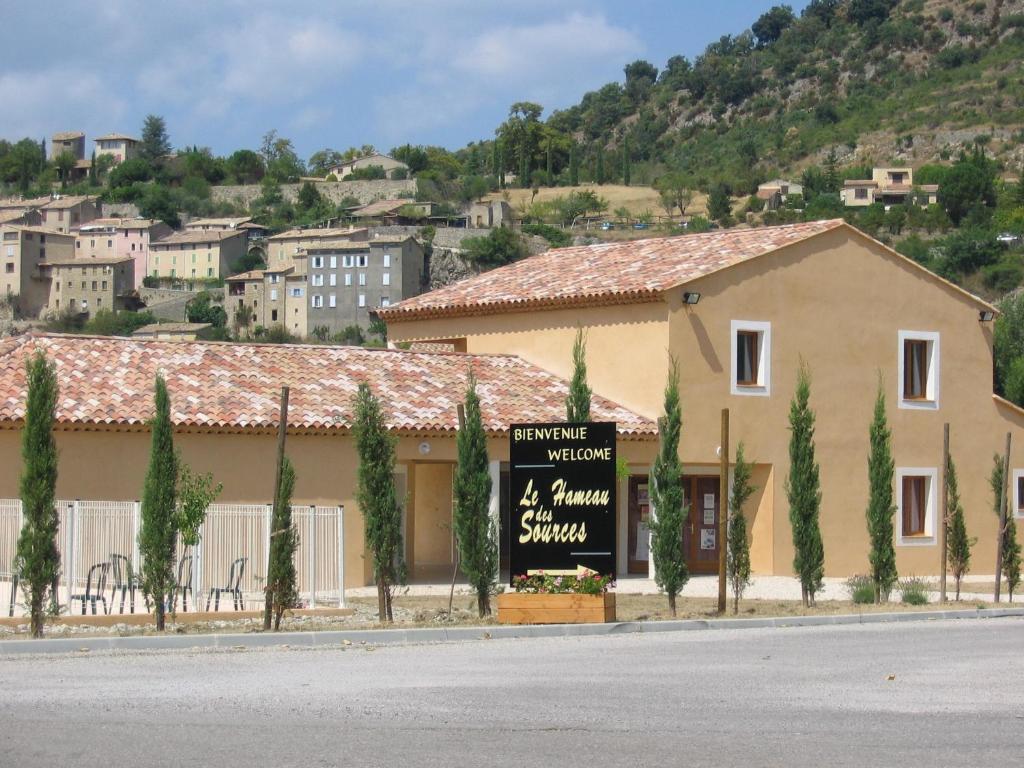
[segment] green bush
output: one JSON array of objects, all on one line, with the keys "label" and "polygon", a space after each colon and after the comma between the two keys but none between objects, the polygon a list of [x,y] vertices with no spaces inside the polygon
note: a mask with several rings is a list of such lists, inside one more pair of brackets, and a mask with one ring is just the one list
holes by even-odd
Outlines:
[{"label": "green bush", "polygon": [[569,233],[559,228],[549,225],[541,223],[535,223],[531,224],[526,224],[522,226],[523,233],[543,237],[551,246],[556,248],[565,247],[571,244],[572,239]]},{"label": "green bush", "polygon": [[1003,259],[997,264],[986,266],[980,271],[984,284],[989,288],[1000,293],[1008,293],[1019,285],[1024,279],[1024,269],[1019,262]]},{"label": "green bush", "polygon": [[863,575],[854,575],[847,580],[846,585],[852,601],[856,604],[872,604],[875,600],[874,585],[870,577]]},{"label": "green bush", "polygon": [[901,602],[911,605],[924,605],[928,603],[928,586],[925,581],[917,577],[911,576],[900,581],[898,586],[901,596]]}]

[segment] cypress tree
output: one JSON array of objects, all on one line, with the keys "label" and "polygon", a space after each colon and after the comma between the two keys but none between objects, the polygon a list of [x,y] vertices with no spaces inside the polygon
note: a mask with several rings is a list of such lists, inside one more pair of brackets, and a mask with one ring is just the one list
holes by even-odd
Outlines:
[{"label": "cypress tree", "polygon": [[157,631],[164,631],[166,608],[173,596],[174,584],[174,566],[177,528],[176,519],[177,456],[174,449],[169,397],[164,379],[158,374],[155,384],[155,412],[150,424],[152,438],[150,458],[141,502],[141,527],[139,535],[139,545],[141,560],[141,579],[143,590],[153,601]]},{"label": "cypress tree", "polygon": [[953,575],[955,584],[955,599],[959,602],[962,580],[970,569],[971,548],[976,541],[969,538],[966,530],[964,510],[959,495],[955,465],[951,456],[949,456],[946,470],[947,508],[945,518],[946,531],[947,563]]},{"label": "cypress tree", "polygon": [[604,154],[604,148],[600,144],[597,148],[595,171],[595,182],[599,185],[603,185],[605,181]]},{"label": "cypress tree", "polygon": [[678,454],[682,422],[679,395],[679,375],[677,361],[672,358],[664,396],[664,414],[659,419],[659,453],[652,468],[650,483],[653,513],[649,522],[651,533],[651,556],[654,562],[656,585],[667,594],[671,615],[676,616],[676,598],[688,581],[689,575],[683,552],[682,531],[688,511],[684,503],[682,480],[682,468]]},{"label": "cypress tree", "polygon": [[394,478],[396,438],[388,433],[381,404],[365,382],[360,384],[353,403],[355,417],[353,426],[359,463],[358,467],[356,500],[363,514],[366,546],[371,558],[373,574],[378,593],[379,621],[393,622],[392,602],[394,589],[404,583],[406,572],[402,551],[401,520],[401,504],[397,498]]},{"label": "cypress tree", "polygon": [[32,636],[38,638],[43,637],[45,606],[48,597],[57,598],[50,592],[59,575],[60,555],[57,545],[59,517],[54,505],[58,468],[58,454],[52,430],[58,390],[55,368],[40,350],[26,364],[27,398],[22,436],[22,471],[20,479],[20,498],[22,503],[23,523],[17,542],[16,565],[29,610]]},{"label": "cypress tree", "polygon": [[622,162],[622,171],[623,183],[626,187],[630,185],[631,177],[630,150],[628,137],[623,139]]},{"label": "cypress tree", "polygon": [[499,142],[496,140],[492,142],[491,149],[491,174],[497,177],[499,172]]},{"label": "cypress tree", "polygon": [[574,143],[570,148],[569,171],[569,184],[574,187],[579,185],[579,161],[577,145]]},{"label": "cypress tree", "polygon": [[741,441],[737,447],[733,477],[732,492],[729,502],[728,543],[726,567],[728,581],[732,588],[734,599],[734,614],[738,614],[738,604],[745,589],[750,584],[750,557],[746,523],[742,508],[754,491],[754,487],[751,483],[752,466],[745,459],[743,443]]},{"label": "cypress tree", "polygon": [[553,161],[552,139],[549,135],[547,142],[546,153],[546,168],[547,184],[549,187],[554,186]]},{"label": "cypress tree", "polygon": [[[1021,546],[1016,537],[1016,525],[1012,511],[1008,508],[1005,527],[1003,528],[1001,540],[1002,562],[1001,574],[997,574],[996,579],[1005,578],[1007,584],[1008,598],[1012,601],[1014,591],[1021,581]],[[1002,498],[1006,491],[1003,475],[1003,459],[997,453],[994,457],[994,464],[990,480],[994,498],[994,511],[998,518],[1001,514],[1001,506]]]},{"label": "cypress tree", "polygon": [[824,570],[824,553],[819,524],[821,496],[818,464],[815,460],[814,431],[815,413],[809,408],[810,386],[810,374],[805,364],[801,361],[795,395],[791,403],[789,418],[791,434],[789,449],[790,471],[785,483],[794,548],[794,570],[801,583],[802,598],[805,606],[814,606],[815,593],[821,589]]},{"label": "cypress tree", "polygon": [[585,336],[582,329],[578,329],[573,348],[573,374],[566,399],[567,423],[584,423],[590,421],[592,391],[587,384],[586,372],[586,345]]},{"label": "cypress tree", "polygon": [[274,502],[272,514],[272,529],[268,562],[268,570],[266,588],[271,595],[271,605],[274,621],[274,630],[278,632],[284,611],[296,607],[298,603],[297,575],[294,558],[298,545],[298,535],[292,521],[292,506],[291,502],[295,481],[295,471],[289,459],[284,457],[281,469],[281,479],[279,493]]},{"label": "cypress tree", "polygon": [[893,540],[895,507],[893,497],[894,463],[891,448],[891,431],[887,424],[885,397],[880,380],[874,410],[874,417],[869,429],[869,440],[870,452],[868,458],[869,500],[866,515],[870,546],[869,560],[876,604],[886,601],[898,578]]},{"label": "cypress tree", "polygon": [[497,532],[490,515],[491,481],[485,434],[475,376],[470,369],[465,401],[465,424],[461,426],[457,436],[457,463],[454,480],[454,524],[461,568],[477,594],[478,612],[481,618],[490,614],[490,595],[496,582],[498,562]]}]

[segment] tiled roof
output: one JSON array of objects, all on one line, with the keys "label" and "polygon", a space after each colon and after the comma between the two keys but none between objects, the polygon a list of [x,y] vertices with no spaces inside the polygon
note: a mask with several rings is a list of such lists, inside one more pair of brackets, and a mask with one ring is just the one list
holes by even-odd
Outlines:
[{"label": "tiled roof", "polygon": [[[408,432],[456,432],[458,403],[462,402],[469,366],[477,376],[485,428],[492,433],[506,432],[511,423],[564,421],[567,382],[514,356],[446,354],[349,347],[151,341],[128,338],[55,335],[30,335],[0,340],[0,422],[20,421],[24,416],[26,389],[25,362],[39,349],[56,365],[59,393],[55,420],[64,425],[142,425],[152,416],[153,380],[159,371],[168,383],[174,424],[185,427],[262,429],[277,426],[280,386],[290,386],[289,425],[297,429],[344,431],[353,423],[352,399],[360,382],[366,381],[384,405],[388,428]],[[591,403],[594,420],[617,421],[620,434],[644,439],[655,436],[655,423],[596,395]]]},{"label": "tiled roof", "polygon": [[301,240],[305,239],[312,240],[325,238],[351,236],[360,233],[364,233],[367,231],[365,227],[359,228],[324,228],[292,229],[269,237],[268,240]]},{"label": "tiled roof", "polygon": [[407,318],[497,312],[548,306],[576,306],[606,303],[626,303],[655,300],[665,290],[844,225],[841,219],[760,228],[723,230],[680,236],[555,249],[377,310],[385,321],[400,321]]},{"label": "tiled roof", "polygon": [[193,220],[185,224],[185,229],[190,229],[205,226],[214,226],[237,227],[251,221],[251,217],[228,217],[226,218],[204,218]]},{"label": "tiled roof", "polygon": [[11,208],[25,209],[38,208],[50,202],[52,200],[48,195],[43,197],[33,198],[28,199],[22,198],[14,198],[0,199],[0,209],[13,209]]},{"label": "tiled roof", "polygon": [[243,236],[240,230],[199,230],[197,231],[175,232],[168,236],[151,242],[151,247],[168,246],[183,244],[215,243],[235,237]]},{"label": "tiled roof", "polygon": [[142,326],[133,331],[133,336],[147,336],[162,333],[194,333],[213,326],[209,323],[168,322],[166,323],[153,323]]},{"label": "tiled roof", "polygon": [[65,196],[53,200],[43,206],[44,210],[58,210],[71,208],[84,203],[95,202],[98,198],[94,196]]},{"label": "tiled roof", "polygon": [[406,205],[415,205],[416,201],[412,199],[386,199],[372,202],[353,211],[353,215],[361,217],[367,217],[391,213],[396,211]]},{"label": "tiled roof", "polygon": [[132,256],[119,256],[117,257],[80,257],[53,261],[41,262],[40,265],[63,267],[83,267],[101,265],[115,265],[133,261]]},{"label": "tiled roof", "polygon": [[262,279],[264,272],[261,270],[252,270],[227,277],[225,281],[246,281]]},{"label": "tiled roof", "polygon": [[89,221],[77,228],[78,232],[86,234],[93,230],[101,230],[107,228],[111,228],[121,230],[135,230],[148,229],[163,222],[154,219],[109,217],[96,219]]},{"label": "tiled roof", "polygon": [[134,143],[138,143],[139,140],[129,135],[118,133],[111,133],[106,135],[100,136],[93,140],[97,142],[102,141],[122,141]]},{"label": "tiled roof", "polygon": [[84,132],[76,131],[71,131],[67,132],[59,132],[52,135],[52,140],[57,141],[65,141],[80,138],[84,138]]}]

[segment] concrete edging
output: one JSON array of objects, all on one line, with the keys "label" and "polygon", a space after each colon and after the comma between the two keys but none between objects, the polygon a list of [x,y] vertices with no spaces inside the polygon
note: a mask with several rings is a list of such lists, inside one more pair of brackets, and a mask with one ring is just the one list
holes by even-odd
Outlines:
[{"label": "concrete edging", "polygon": [[755,618],[690,619],[684,620],[616,622],[600,624],[523,625],[501,625],[469,627],[316,631],[305,632],[143,636],[129,637],[95,637],[12,640],[0,641],[0,656],[38,654],[77,653],[106,650],[124,651],[225,649],[240,650],[273,647],[319,648],[355,644],[378,645],[417,644],[492,639],[519,639],[543,637],[579,637],[644,633],[731,629],[786,628],[962,619],[985,619],[1024,616],[1024,607],[999,608]]}]

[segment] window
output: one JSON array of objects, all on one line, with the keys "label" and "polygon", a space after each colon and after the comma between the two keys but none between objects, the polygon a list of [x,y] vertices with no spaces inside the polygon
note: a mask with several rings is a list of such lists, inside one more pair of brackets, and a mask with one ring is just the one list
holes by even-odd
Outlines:
[{"label": "window", "polygon": [[323,299],[322,295],[312,295],[312,304],[313,308],[323,308]]},{"label": "window", "polygon": [[14,263],[7,263],[5,266],[5,272],[9,274],[14,273],[15,271],[15,267]]},{"label": "window", "polygon": [[329,276],[329,285],[334,288],[337,284],[337,274],[332,272]]},{"label": "window", "polygon": [[13,258],[15,254],[15,247],[12,245],[7,245],[6,248],[6,256],[9,258]]},{"label": "window", "polygon": [[860,200],[866,200],[868,197],[868,190],[865,188],[855,188],[855,199]]},{"label": "window", "polygon": [[329,294],[329,307],[334,309],[337,305],[336,298],[336,294],[331,293],[333,294]]},{"label": "window", "polygon": [[271,320],[275,322],[277,321],[278,317],[278,311],[277,309],[273,309],[272,311],[271,309]]},{"label": "window", "polygon": [[1012,508],[1012,512],[1015,517],[1020,518],[1024,517],[1024,470],[1018,469],[1014,469],[1012,472],[1013,483],[1012,488],[1014,504]]},{"label": "window", "polygon": [[351,286],[352,284],[352,277],[351,273],[346,273],[344,276],[344,285],[347,286]]},{"label": "window", "polygon": [[107,249],[112,248],[112,240],[108,239],[107,244]]},{"label": "window", "polygon": [[337,256],[333,255],[329,257],[329,266],[332,270],[337,268]]},{"label": "window", "polygon": [[390,306],[390,298],[388,297],[382,297],[381,300],[381,307],[386,307]]},{"label": "window", "polygon": [[45,260],[46,256],[46,252],[45,248],[41,247],[39,249],[38,258],[41,260]]},{"label": "window", "polygon": [[80,240],[76,240],[76,249],[81,249],[81,242]]},{"label": "window", "polygon": [[731,394],[744,395],[769,396],[770,392],[770,359],[771,325],[767,322],[734,320],[731,324],[732,351],[731,358]]},{"label": "window", "polygon": [[315,256],[311,258],[313,268],[323,268],[324,264],[324,260],[322,256]]},{"label": "window", "polygon": [[390,273],[385,271],[382,275],[382,286],[390,286]]},{"label": "window", "polygon": [[98,281],[94,280],[92,282],[92,290],[95,291],[97,290],[97,282]]},{"label": "window", "polygon": [[356,257],[357,259],[357,266],[361,268],[365,268],[367,266],[368,258],[367,254],[361,254]]},{"label": "window", "polygon": [[101,284],[101,289],[105,291],[106,289],[107,291],[107,281],[102,281]]},{"label": "window", "polygon": [[389,252],[385,251],[383,255],[383,266],[388,269],[391,265],[391,256]]},{"label": "window", "polygon": [[366,295],[361,293],[358,296],[358,307],[366,307]]},{"label": "window", "polygon": [[897,509],[897,517],[899,528],[897,544],[902,546],[931,545],[935,543],[935,530],[936,490],[938,482],[938,470],[934,468],[897,468],[896,473]]},{"label": "window", "polygon": [[342,259],[342,263],[344,268],[351,268],[353,265],[353,255],[344,255]]},{"label": "window", "polygon": [[922,409],[937,409],[939,404],[939,334],[934,332],[898,331],[899,358],[898,362],[899,398],[898,404],[899,408]]},{"label": "window", "polygon": [[279,283],[280,277],[280,275],[276,274],[272,274],[274,275],[271,275],[269,280],[271,284],[275,284]]},{"label": "window", "polygon": [[312,285],[315,287],[320,287],[324,285],[324,278],[323,274],[313,274],[312,277]]},{"label": "window", "polygon": [[272,288],[270,292],[270,300],[273,301],[277,301],[278,299],[278,293],[276,288]]},{"label": "window", "polygon": [[358,284],[361,286],[365,286],[367,284],[366,281],[366,273],[361,272],[358,276],[359,278]]},{"label": "window", "polygon": [[212,267],[207,269],[207,277],[213,277],[213,269]]},{"label": "window", "polygon": [[304,294],[303,288],[299,287],[294,287],[290,289],[290,296],[294,298],[301,298]]}]

